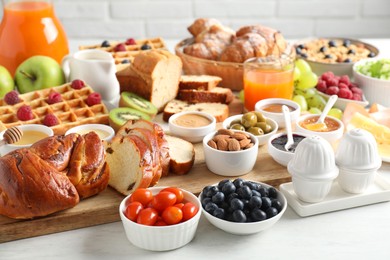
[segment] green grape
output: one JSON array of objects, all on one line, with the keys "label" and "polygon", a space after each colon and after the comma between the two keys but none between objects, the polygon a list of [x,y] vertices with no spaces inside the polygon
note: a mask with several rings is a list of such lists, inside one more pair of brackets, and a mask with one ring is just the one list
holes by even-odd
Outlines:
[{"label": "green grape", "polygon": [[339,108],[331,108],[329,112],[328,113],[329,116],[332,116],[336,118],[341,120],[343,115],[342,109],[341,111]]},{"label": "green grape", "polygon": [[308,107],[308,105],[306,99],[301,95],[296,95],[293,97],[293,101],[297,103],[300,107],[301,111],[307,111]]},{"label": "green grape", "polygon": [[241,101],[244,102],[245,101],[244,94],[244,90],[242,90],[240,91],[238,96]]},{"label": "green grape", "polygon": [[305,97],[305,99],[308,99],[312,97],[317,94],[317,92],[315,88],[308,88],[310,89],[303,90],[299,89],[295,89],[294,92],[294,94],[299,95],[301,95]]},{"label": "green grape", "polygon": [[315,87],[317,85],[318,79],[317,75],[315,73],[311,72],[304,72],[306,73],[302,73],[298,83],[296,86],[299,89],[304,90]]},{"label": "green grape", "polygon": [[297,68],[299,67],[294,67],[294,82],[298,80],[299,80],[299,79],[301,75],[301,73],[299,69]]},{"label": "green grape", "polygon": [[314,107],[311,107],[309,110],[310,113],[313,114],[321,114],[322,111],[318,108]]},{"label": "green grape", "polygon": [[324,108],[327,102],[326,101],[323,97],[319,95],[316,95],[314,96],[308,100],[308,104],[310,108],[314,107],[320,109],[322,111]]},{"label": "green grape", "polygon": [[295,61],[295,65],[299,70],[301,74],[302,74],[310,72],[312,72],[310,65],[304,60],[302,59],[298,59]]}]

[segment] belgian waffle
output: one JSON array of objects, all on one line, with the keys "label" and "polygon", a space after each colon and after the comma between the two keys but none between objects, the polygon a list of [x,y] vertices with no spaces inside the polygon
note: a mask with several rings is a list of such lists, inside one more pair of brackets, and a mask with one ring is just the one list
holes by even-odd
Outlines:
[{"label": "belgian waffle", "polygon": [[116,41],[112,41],[108,42],[109,46],[107,47],[102,47],[102,44],[79,46],[79,50],[90,49],[98,49],[106,51],[112,54],[115,60],[115,64],[120,65],[118,64],[123,64],[129,61],[132,62],[135,55],[143,51],[147,51],[140,48],[144,45],[147,45],[151,48],[147,50],[163,49],[167,49],[164,40],[161,38],[149,38],[147,39],[134,40],[136,44],[130,45],[125,45],[126,51],[114,51],[115,47],[119,44],[125,44],[125,42]]},{"label": "belgian waffle", "polygon": [[[0,99],[0,131],[15,126],[25,124],[43,124],[43,119],[47,114],[52,113],[58,118],[59,124],[51,127],[55,134],[60,135],[64,134],[69,129],[75,126],[92,123],[108,124],[108,111],[105,105],[102,103],[91,106],[88,106],[86,102],[88,95],[94,92],[91,87],[85,86],[78,90],[71,88],[71,84],[69,82],[68,84],[19,95],[21,102],[14,105],[9,105],[2,99]],[[34,119],[26,121],[19,120],[17,116],[17,110],[23,105],[28,105],[32,108]],[[47,99],[49,94],[54,91],[60,93],[63,101],[53,104],[48,104]]]}]

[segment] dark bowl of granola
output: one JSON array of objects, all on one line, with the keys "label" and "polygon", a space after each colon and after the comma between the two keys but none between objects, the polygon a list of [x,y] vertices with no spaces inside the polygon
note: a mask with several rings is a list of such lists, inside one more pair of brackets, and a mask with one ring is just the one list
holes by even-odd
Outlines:
[{"label": "dark bowl of granola", "polygon": [[368,58],[377,57],[380,51],[374,46],[359,40],[346,38],[328,37],[330,38],[313,38],[301,40],[295,43],[295,47],[297,58],[302,58],[310,64],[312,71],[318,75],[322,75],[324,72],[331,71],[336,75],[347,75],[351,77],[353,76],[353,65],[359,60]]}]

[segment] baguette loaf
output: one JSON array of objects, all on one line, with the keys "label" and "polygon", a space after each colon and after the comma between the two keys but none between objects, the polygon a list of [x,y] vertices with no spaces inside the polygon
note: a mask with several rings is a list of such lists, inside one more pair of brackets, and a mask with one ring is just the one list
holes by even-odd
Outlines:
[{"label": "baguette loaf", "polygon": [[177,113],[184,111],[199,111],[208,113],[214,116],[217,122],[222,122],[228,117],[229,113],[229,109],[228,105],[219,103],[201,103],[193,104],[188,102],[175,99],[168,103],[165,108],[163,114],[163,120],[167,122],[171,116]]},{"label": "baguette loaf", "polygon": [[171,160],[170,161],[170,172],[180,175],[187,174],[191,169],[194,163],[195,159],[195,153],[193,144],[187,141],[177,137],[166,135],[166,139],[167,139],[170,150],[169,151]]},{"label": "baguette loaf", "polygon": [[132,92],[146,99],[158,108],[161,112],[166,104],[177,96],[179,81],[182,70],[182,63],[180,58],[164,50],[150,50],[152,51],[142,52],[134,57],[133,63],[116,73],[120,86],[121,92],[126,91]]},{"label": "baguette loaf", "polygon": [[177,99],[191,103],[219,103],[228,104],[232,102],[234,98],[234,95],[231,89],[218,87],[216,87],[208,91],[206,90],[195,90],[187,89],[179,90],[179,93]]},{"label": "baguette loaf", "polygon": [[211,90],[217,86],[222,80],[222,78],[216,76],[204,75],[182,75],[180,79],[179,86],[179,90],[185,89],[206,90]]}]

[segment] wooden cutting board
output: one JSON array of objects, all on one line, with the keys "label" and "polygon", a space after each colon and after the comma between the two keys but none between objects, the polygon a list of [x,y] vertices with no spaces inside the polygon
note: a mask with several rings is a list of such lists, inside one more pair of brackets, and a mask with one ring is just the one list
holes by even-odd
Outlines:
[{"label": "wooden cutting board", "polygon": [[[25,238],[32,237],[80,228],[118,221],[120,221],[118,209],[120,202],[125,197],[109,187],[103,192],[93,197],[82,201],[74,208],[59,212],[46,217],[30,220],[15,220],[0,215],[0,243]],[[194,193],[199,194],[204,186],[218,182],[226,177],[216,175],[209,171],[205,164],[202,144],[195,144],[195,162],[193,167],[187,175],[180,176],[176,175],[171,175],[163,178],[159,181],[158,186],[176,186]],[[285,168],[276,163],[267,152],[267,146],[262,146],[259,150],[258,159],[253,170],[249,173],[240,177],[266,183],[276,187],[283,183],[291,181],[290,176]],[[235,101],[230,106],[231,115],[241,113],[243,108],[239,101]]]}]

